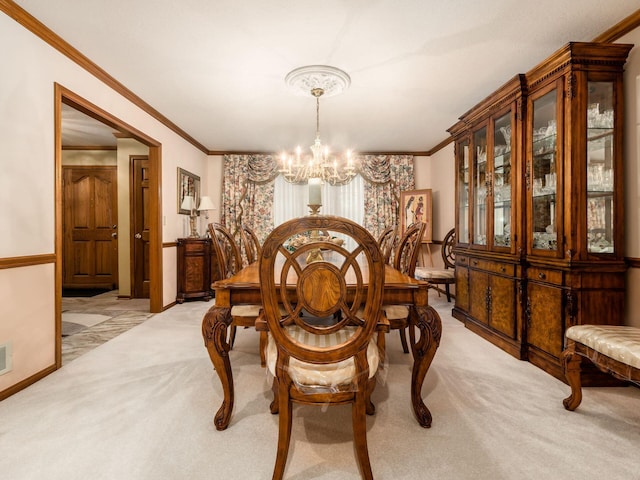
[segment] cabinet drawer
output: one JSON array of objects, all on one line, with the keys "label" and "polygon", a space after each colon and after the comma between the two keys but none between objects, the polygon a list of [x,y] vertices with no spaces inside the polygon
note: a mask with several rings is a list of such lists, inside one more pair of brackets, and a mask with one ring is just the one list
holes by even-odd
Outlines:
[{"label": "cabinet drawer", "polygon": [[469,257],[457,255],[459,256],[456,256],[456,265],[461,265],[459,266],[467,267],[469,263],[468,261],[469,259],[467,258]]},{"label": "cabinet drawer", "polygon": [[192,242],[188,243],[184,244],[185,253],[204,253],[206,248],[208,248],[208,247],[207,243],[203,242]]},{"label": "cabinet drawer", "polygon": [[553,270],[546,269],[540,268],[532,267],[527,270],[527,278],[534,281],[541,281],[558,285],[562,285],[563,279],[562,272]]},{"label": "cabinet drawer", "polygon": [[493,273],[497,273],[512,276],[515,274],[515,266],[512,264],[472,258],[469,261],[469,265],[473,268],[481,269],[482,270]]}]

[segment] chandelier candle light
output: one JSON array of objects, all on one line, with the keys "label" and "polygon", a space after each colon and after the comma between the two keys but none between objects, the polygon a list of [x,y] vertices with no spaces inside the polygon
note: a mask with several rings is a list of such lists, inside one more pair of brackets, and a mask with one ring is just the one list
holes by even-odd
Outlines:
[{"label": "chandelier candle light", "polygon": [[279,171],[287,182],[299,184],[307,183],[309,187],[308,205],[312,215],[317,215],[322,204],[321,188],[325,182],[331,185],[339,185],[349,183],[356,173],[351,150],[347,151],[345,160],[331,154],[328,146],[323,146],[320,139],[319,116],[319,100],[322,95],[330,96],[340,93],[350,85],[350,77],[344,72],[334,67],[318,65],[296,68],[286,76],[285,80],[288,86],[294,89],[298,94],[308,96],[309,94],[316,99],[316,136],[314,144],[310,146],[311,154],[303,157],[301,147],[297,147],[293,155],[282,153],[281,158],[281,167]]}]

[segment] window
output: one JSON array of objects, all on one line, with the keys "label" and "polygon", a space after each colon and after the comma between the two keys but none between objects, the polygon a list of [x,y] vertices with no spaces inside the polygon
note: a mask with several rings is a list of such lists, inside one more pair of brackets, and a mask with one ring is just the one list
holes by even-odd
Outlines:
[{"label": "window", "polygon": [[[322,187],[322,214],[342,216],[362,225],[364,218],[364,193],[363,178],[357,174],[349,184],[334,187],[325,182]],[[307,215],[311,212],[307,206],[308,200],[308,186],[287,183],[282,176],[278,175],[275,181],[273,214],[275,227],[290,219]]]}]

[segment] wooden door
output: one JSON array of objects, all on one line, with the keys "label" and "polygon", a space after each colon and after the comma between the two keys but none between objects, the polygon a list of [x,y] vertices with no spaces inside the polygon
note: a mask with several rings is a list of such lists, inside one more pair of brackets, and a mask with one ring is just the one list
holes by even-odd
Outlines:
[{"label": "wooden door", "polygon": [[148,156],[130,156],[131,168],[131,239],[132,289],[131,293],[133,298],[150,298],[149,250],[149,217],[150,183],[149,179],[150,167]]},{"label": "wooden door", "polygon": [[63,288],[117,288],[117,170],[115,166],[70,166],[62,168],[63,180]]}]

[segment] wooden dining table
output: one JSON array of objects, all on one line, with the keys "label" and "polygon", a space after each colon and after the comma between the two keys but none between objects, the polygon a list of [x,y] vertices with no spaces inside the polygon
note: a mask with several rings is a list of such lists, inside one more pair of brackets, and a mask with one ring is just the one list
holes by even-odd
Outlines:
[{"label": "wooden dining table", "polygon": [[[428,283],[408,276],[386,264],[383,305],[406,305],[410,307],[409,324],[409,333],[413,363],[410,389],[413,411],[419,424],[427,428],[431,426],[432,416],[422,399],[421,392],[424,380],[439,345],[441,336],[441,320],[437,312],[428,303]],[[214,418],[214,423],[217,430],[225,430],[229,425],[234,403],[234,389],[230,353],[231,347],[227,340],[227,331],[232,323],[231,306],[261,304],[259,266],[257,262],[246,267],[230,278],[214,282],[212,287],[215,291],[215,304],[206,313],[202,322],[202,332],[205,345],[223,388],[223,401]]]}]

